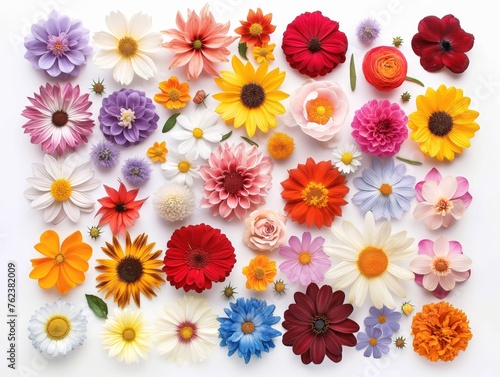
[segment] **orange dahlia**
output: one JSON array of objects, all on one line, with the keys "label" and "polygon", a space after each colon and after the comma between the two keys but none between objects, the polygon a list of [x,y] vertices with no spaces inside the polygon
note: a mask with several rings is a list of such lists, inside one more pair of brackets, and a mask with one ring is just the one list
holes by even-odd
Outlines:
[{"label": "orange dahlia", "polygon": [[241,36],[240,43],[246,43],[250,45],[254,45],[260,47],[265,43],[270,42],[270,34],[274,32],[277,26],[271,24],[272,18],[272,13],[264,15],[261,9],[259,7],[256,12],[250,9],[248,13],[246,21],[240,21],[242,26],[235,29],[235,32]]},{"label": "orange dahlia", "polygon": [[415,352],[427,358],[432,361],[451,361],[457,356],[459,351],[465,351],[472,336],[467,317],[461,310],[455,308],[447,302],[443,301],[438,303],[431,303],[423,306],[422,311],[416,314],[412,321],[412,335],[414,336],[413,345]]},{"label": "orange dahlia", "polygon": [[289,169],[289,178],[281,183],[283,190],[281,194],[283,199],[287,202],[284,209],[291,217],[292,221],[296,221],[300,224],[305,223],[310,228],[314,223],[319,229],[323,226],[330,226],[336,216],[342,216],[341,206],[347,204],[347,201],[343,199],[350,189],[346,186],[346,178],[332,165],[331,161],[321,161],[317,163],[309,156],[305,164],[299,164],[296,169]]}]

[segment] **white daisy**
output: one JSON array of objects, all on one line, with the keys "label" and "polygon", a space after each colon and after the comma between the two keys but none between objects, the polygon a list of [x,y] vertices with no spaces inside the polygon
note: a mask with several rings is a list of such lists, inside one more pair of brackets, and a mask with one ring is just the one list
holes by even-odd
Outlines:
[{"label": "white daisy", "polygon": [[414,274],[410,271],[395,264],[395,262],[410,258],[416,254],[417,247],[413,245],[414,239],[406,237],[406,230],[391,235],[391,223],[387,221],[382,223],[380,228],[376,229],[373,213],[368,211],[365,215],[364,229],[362,233],[348,221],[343,221],[341,227],[332,227],[332,231],[335,237],[344,244],[340,246],[326,245],[322,249],[333,258],[341,258],[340,262],[335,264],[324,276],[333,280],[332,285],[334,289],[342,289],[350,287],[349,302],[354,303],[358,306],[362,306],[368,292],[375,307],[380,308],[384,305],[390,308],[395,308],[395,303],[390,291],[401,297],[406,297],[406,292],[399,279],[414,280]]},{"label": "white daisy", "polygon": [[204,159],[208,159],[211,152],[211,147],[209,143],[216,143],[220,142],[224,132],[224,128],[216,124],[220,117],[213,110],[207,109],[205,111],[194,111],[189,119],[182,114],[176,119],[178,124],[184,129],[178,129],[171,132],[171,136],[175,139],[181,141],[177,151],[182,154],[186,154],[192,151],[195,159],[199,156]]},{"label": "white daisy", "polygon": [[147,79],[154,76],[157,71],[156,65],[149,56],[160,49],[163,41],[161,33],[157,32],[149,32],[152,26],[152,21],[151,17],[140,12],[133,15],[129,21],[120,10],[109,14],[106,18],[106,23],[111,33],[102,31],[95,33],[93,37],[95,46],[101,49],[94,56],[93,61],[99,68],[108,69],[114,68],[113,77],[116,81],[124,85],[130,84],[136,74],[142,78]]},{"label": "white daisy", "polygon": [[51,304],[47,304],[36,311],[30,320],[28,330],[29,334],[29,338],[35,348],[45,355],[53,357],[64,356],[77,347],[82,345],[86,338],[87,324],[87,320],[83,313],[82,308],[59,299]]},{"label": "white daisy", "polygon": [[355,172],[361,164],[362,155],[359,149],[353,144],[344,144],[339,146],[333,150],[333,155],[332,162],[337,169],[342,173],[347,174]]},{"label": "white daisy", "polygon": [[163,309],[155,323],[156,327],[158,347],[160,354],[165,355],[167,360],[175,362],[179,364],[186,363],[196,363],[207,359],[212,351],[216,348],[219,324],[217,320],[217,314],[206,303],[205,299],[189,296],[185,296],[170,307],[166,306]]},{"label": "white daisy", "polygon": [[89,161],[82,164],[78,164],[78,157],[74,152],[65,158],[58,160],[49,154],[45,154],[44,159],[44,164],[38,163],[33,163],[32,167],[34,175],[26,180],[33,186],[25,190],[24,194],[27,199],[31,201],[31,209],[44,209],[44,221],[56,224],[62,221],[66,216],[75,223],[79,220],[81,212],[93,212],[95,201],[87,192],[92,190],[100,186],[101,182],[100,180],[93,178],[94,172],[91,168],[91,162]]},{"label": "white daisy", "polygon": [[183,155],[177,153],[173,151],[171,151],[166,162],[161,165],[161,169],[163,170],[165,176],[173,182],[178,183],[185,184],[192,187],[194,179],[200,178],[199,171],[200,167],[195,160],[193,152]]},{"label": "white daisy", "polygon": [[183,220],[191,215],[195,208],[195,196],[191,188],[184,184],[176,183],[168,183],[159,188],[154,195],[152,202],[155,210],[161,217],[169,221],[176,221]]}]

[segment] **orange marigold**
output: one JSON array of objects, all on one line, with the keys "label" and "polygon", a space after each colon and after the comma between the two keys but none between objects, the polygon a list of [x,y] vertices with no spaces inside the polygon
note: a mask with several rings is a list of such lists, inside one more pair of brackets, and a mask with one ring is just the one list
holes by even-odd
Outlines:
[{"label": "orange marigold", "polygon": [[179,109],[186,106],[186,102],[192,98],[189,94],[189,83],[180,83],[176,76],[171,76],[167,81],[163,81],[159,83],[159,89],[162,91],[154,96],[154,101],[162,105],[166,108],[171,109]]},{"label": "orange marigold", "polygon": [[242,273],[247,277],[246,288],[249,289],[254,289],[258,291],[263,291],[267,289],[267,285],[273,283],[274,279],[277,274],[276,262],[271,260],[265,255],[257,255],[255,258],[251,259],[248,266],[243,267]]},{"label": "orange marigold", "polygon": [[446,361],[451,361],[457,356],[459,351],[465,351],[472,336],[467,317],[461,310],[454,307],[447,302],[443,301],[438,303],[431,303],[423,306],[422,311],[416,314],[412,321],[412,335],[414,336],[413,345],[415,352],[425,357],[434,362],[439,360]]}]

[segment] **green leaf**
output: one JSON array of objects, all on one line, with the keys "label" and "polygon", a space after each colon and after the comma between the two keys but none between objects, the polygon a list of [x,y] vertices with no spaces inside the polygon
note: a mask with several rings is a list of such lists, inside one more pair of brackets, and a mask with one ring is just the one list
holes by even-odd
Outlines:
[{"label": "green leaf", "polygon": [[168,118],[163,127],[162,132],[165,133],[169,131],[175,126],[177,117],[181,114],[179,113],[175,113]]},{"label": "green leaf", "polygon": [[422,162],[417,161],[413,160],[406,159],[398,156],[396,156],[397,159],[403,162],[407,163],[411,165],[422,165]]},{"label": "green leaf", "polygon": [[423,87],[425,87],[425,86],[420,80],[407,76],[406,75],[405,80],[408,81],[413,82]]},{"label": "green leaf", "polygon": [[241,57],[242,57],[246,60],[248,60],[247,55],[246,57],[247,50],[247,46],[246,42],[243,42],[238,44],[238,51]]},{"label": "green leaf", "polygon": [[227,134],[223,135],[220,141],[221,141],[221,142],[226,140],[227,139],[232,135],[232,131],[228,132]]},{"label": "green leaf", "polygon": [[356,74],[354,60],[354,56],[355,55],[351,54],[350,63],[350,82],[351,90],[354,91],[356,86]]},{"label": "green leaf", "polygon": [[97,317],[105,319],[107,318],[108,310],[107,304],[100,298],[96,296],[86,294],[85,297],[86,295],[87,302],[90,308],[94,313]]},{"label": "green leaf", "polygon": [[251,145],[258,147],[260,146],[255,142],[248,138],[244,136],[241,136],[241,138]]}]

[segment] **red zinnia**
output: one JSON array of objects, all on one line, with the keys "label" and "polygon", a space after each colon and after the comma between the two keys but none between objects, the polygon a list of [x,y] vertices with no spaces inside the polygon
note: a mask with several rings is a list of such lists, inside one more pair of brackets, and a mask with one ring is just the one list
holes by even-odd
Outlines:
[{"label": "red zinnia", "polygon": [[229,240],[219,229],[215,229],[208,225],[203,224],[184,226],[175,230],[167,244],[167,248],[165,256],[163,269],[167,276],[167,281],[178,289],[183,288],[186,292],[193,290],[199,293],[212,287],[212,282],[222,282],[230,273],[236,261],[234,248]]},{"label": "red zinnia", "polygon": [[268,43],[270,40],[270,34],[274,32],[277,26],[271,24],[272,18],[272,13],[264,15],[261,9],[257,7],[257,13],[250,9],[247,16],[247,21],[240,20],[241,26],[235,29],[235,32],[241,36],[240,43],[245,43],[261,47],[263,43]]},{"label": "red zinnia", "polygon": [[353,305],[344,303],[345,295],[343,291],[333,291],[330,285],[323,285],[320,289],[316,283],[310,283],[306,289],[306,293],[298,292],[294,293],[294,301],[284,313],[284,319],[282,326],[287,330],[284,334],[282,339],[284,346],[291,346],[294,354],[299,355],[304,364],[314,363],[319,365],[324,359],[325,355],[334,362],[340,362],[342,358],[342,346],[355,346],[357,342],[353,333],[359,331],[359,325],[348,317],[353,311]]},{"label": "red zinnia", "polygon": [[101,207],[95,215],[103,214],[103,215],[99,222],[98,227],[109,222],[113,235],[120,233],[125,234],[127,228],[134,225],[134,220],[140,217],[138,210],[140,209],[147,198],[135,201],[139,189],[135,189],[128,191],[123,183],[121,181],[118,191],[110,187],[103,185],[109,197],[104,197],[97,200],[101,205]]},{"label": "red zinnia", "polygon": [[416,55],[420,56],[420,62],[423,68],[430,72],[437,72],[445,66],[455,73],[461,73],[465,71],[469,64],[469,59],[465,53],[472,49],[474,42],[474,36],[464,31],[460,26],[460,22],[454,15],[449,14],[440,19],[435,16],[428,16],[422,19],[418,25],[418,33],[413,36],[412,41],[412,48]]},{"label": "red zinnia", "polygon": [[323,76],[330,72],[339,64],[345,62],[348,43],[346,35],[339,30],[339,23],[328,18],[322,15],[320,11],[306,12],[296,17],[287,27],[283,35],[282,48],[288,62],[292,68],[298,69],[300,73],[305,74],[311,77]]}]

